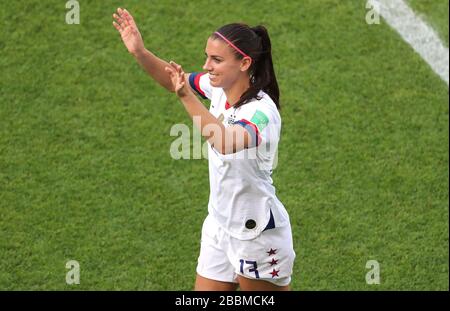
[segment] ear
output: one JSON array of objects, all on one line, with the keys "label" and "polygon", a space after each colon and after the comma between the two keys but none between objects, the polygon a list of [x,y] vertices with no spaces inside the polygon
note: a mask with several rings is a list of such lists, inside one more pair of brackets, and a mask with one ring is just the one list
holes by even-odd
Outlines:
[{"label": "ear", "polygon": [[247,71],[250,67],[252,63],[252,59],[248,57],[244,57],[241,61],[240,69],[242,72]]}]

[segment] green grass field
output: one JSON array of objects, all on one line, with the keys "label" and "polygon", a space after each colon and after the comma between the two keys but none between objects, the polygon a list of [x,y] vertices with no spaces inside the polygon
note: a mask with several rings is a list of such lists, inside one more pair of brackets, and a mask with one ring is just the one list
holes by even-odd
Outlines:
[{"label": "green grass field", "polygon": [[[193,126],[180,102],[151,80],[127,52],[112,24],[112,14],[118,6],[126,7],[135,17],[148,48],[160,57],[181,63],[186,71],[201,71],[206,40],[210,33],[225,23],[238,21],[267,25],[272,39],[274,61],[280,86],[283,125],[278,166],[273,176],[278,195],[290,214],[297,256],[292,285],[295,290],[449,290],[449,263],[449,196],[449,126],[448,87],[411,48],[383,20],[379,26],[365,23],[366,8],[364,0],[218,1],[80,1],[80,25],[65,24],[65,0],[4,2],[1,9],[0,60],[0,286],[0,290],[191,290],[193,286],[200,241],[200,229],[207,210],[209,191],[207,160],[175,160],[170,157],[171,127],[178,122]],[[415,1],[413,5],[448,40],[448,0]],[[380,263],[381,285],[366,285],[366,262],[372,258]],[[82,276],[79,285],[66,285],[67,260],[78,260]]]},{"label": "green grass field", "polygon": [[438,34],[439,34],[441,39],[445,42],[447,47],[449,42],[449,0],[407,0],[410,5],[417,13],[422,18],[433,27]]}]

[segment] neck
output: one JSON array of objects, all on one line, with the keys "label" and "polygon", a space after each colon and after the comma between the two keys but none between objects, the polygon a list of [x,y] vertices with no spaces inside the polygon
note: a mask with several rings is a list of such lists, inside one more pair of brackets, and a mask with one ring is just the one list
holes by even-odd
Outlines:
[{"label": "neck", "polygon": [[227,100],[230,106],[232,106],[236,104],[239,100],[244,92],[250,87],[250,84],[249,77],[245,75],[242,75],[231,87],[226,89],[224,87],[224,91],[226,95]]}]

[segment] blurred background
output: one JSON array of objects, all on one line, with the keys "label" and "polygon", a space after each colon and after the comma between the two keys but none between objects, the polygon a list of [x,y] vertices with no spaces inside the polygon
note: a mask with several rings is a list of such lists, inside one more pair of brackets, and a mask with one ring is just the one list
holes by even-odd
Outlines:
[{"label": "blurred background", "polygon": [[[267,26],[271,38],[275,68],[280,88],[283,126],[278,155],[278,166],[273,176],[278,196],[290,214],[297,256],[292,283],[293,290],[448,290],[448,225],[449,151],[448,86],[412,48],[381,18],[379,24],[367,24],[366,17],[369,11],[364,0],[164,1],[79,1],[79,24],[66,24],[66,1],[2,1],[0,46],[0,290],[189,290],[193,288],[202,223],[206,216],[209,191],[207,160],[175,160],[170,155],[170,147],[175,138],[169,135],[174,124],[193,126],[181,103],[149,78],[127,51],[112,23],[112,15],[118,7],[126,8],[134,16],[148,49],[163,59],[177,61],[187,72],[202,71],[206,40],[211,33],[224,24],[236,22]],[[408,4],[439,36],[448,48],[448,0],[409,0]],[[68,260],[76,260],[80,267],[80,285],[66,284]],[[367,284],[368,260],[377,260],[380,270],[380,284]]]}]

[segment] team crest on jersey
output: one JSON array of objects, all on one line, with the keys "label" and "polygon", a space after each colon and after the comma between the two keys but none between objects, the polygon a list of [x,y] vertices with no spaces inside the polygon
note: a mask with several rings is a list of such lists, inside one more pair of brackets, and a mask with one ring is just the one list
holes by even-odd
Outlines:
[{"label": "team crest on jersey", "polygon": [[235,120],[236,116],[234,114],[230,114],[232,115],[226,117],[226,120],[224,115],[222,112],[217,119],[221,122],[223,122],[225,119],[225,124],[226,124],[230,125],[235,123]]},{"label": "team crest on jersey", "polygon": [[229,125],[231,125],[235,123],[235,115],[231,115],[227,118],[226,123]]}]

